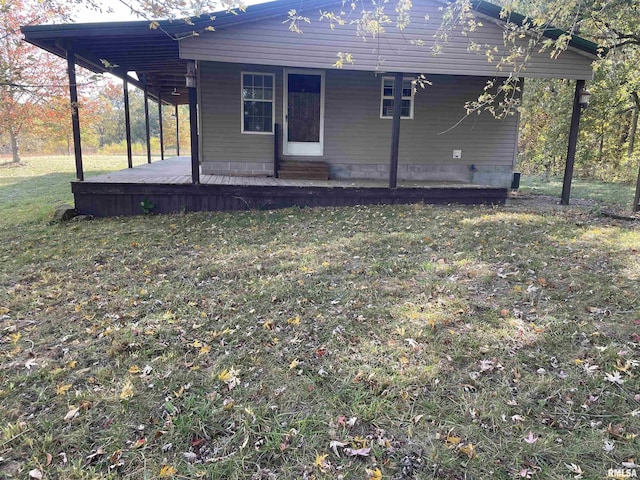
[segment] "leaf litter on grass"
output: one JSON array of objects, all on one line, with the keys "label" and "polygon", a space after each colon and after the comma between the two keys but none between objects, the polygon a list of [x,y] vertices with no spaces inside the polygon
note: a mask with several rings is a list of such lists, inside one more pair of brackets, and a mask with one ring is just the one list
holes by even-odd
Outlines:
[{"label": "leaf litter on grass", "polygon": [[5,412],[0,439],[0,466],[18,463],[22,472],[38,470],[47,478],[103,478],[152,476],[199,478],[246,478],[247,472],[262,478],[513,478],[601,477],[623,462],[637,461],[638,361],[638,294],[640,233],[636,227],[602,219],[577,208],[552,214],[528,209],[416,205],[201,214],[99,220],[92,223],[34,227],[18,232],[22,237],[1,260],[0,405]]}]

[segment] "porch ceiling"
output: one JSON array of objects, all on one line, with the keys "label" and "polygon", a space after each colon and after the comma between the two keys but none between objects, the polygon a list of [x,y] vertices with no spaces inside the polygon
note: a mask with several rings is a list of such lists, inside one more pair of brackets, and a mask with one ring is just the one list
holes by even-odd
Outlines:
[{"label": "porch ceiling", "polygon": [[[103,24],[43,25],[22,27],[26,41],[65,59],[67,50],[72,49],[75,53],[77,64],[95,73],[111,73],[121,78],[129,72],[135,72],[141,81],[143,74],[147,74],[148,89],[151,96],[156,99],[160,94],[165,102],[173,104],[187,104],[188,100],[185,78],[187,60],[180,59],[177,34],[170,29],[154,30],[149,28],[150,22],[122,22]],[[171,95],[175,88],[180,96]]]},{"label": "porch ceiling", "polygon": [[[154,22],[155,28],[151,28],[151,21],[142,21],[23,26],[21,29],[26,41],[65,59],[67,50],[74,49],[77,64],[95,73],[111,73],[123,79],[127,72],[135,72],[140,80],[146,73],[150,96],[156,99],[160,94],[165,102],[173,104],[188,104],[188,94],[185,84],[186,65],[189,60],[179,58],[179,40],[191,36],[197,35],[212,26],[219,29],[274,16],[286,16],[291,9],[299,8],[301,0],[279,0],[249,7],[245,12],[221,12],[193,17],[187,22],[180,20],[165,20]],[[305,6],[320,7],[336,3],[335,0],[306,0]],[[180,95],[171,94],[177,90]]]}]

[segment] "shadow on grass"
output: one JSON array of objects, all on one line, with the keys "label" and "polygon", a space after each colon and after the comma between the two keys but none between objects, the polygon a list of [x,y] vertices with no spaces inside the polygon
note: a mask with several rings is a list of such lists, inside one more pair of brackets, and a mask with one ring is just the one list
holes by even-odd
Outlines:
[{"label": "shadow on grass", "polygon": [[[571,198],[576,199],[592,200],[604,206],[616,206],[624,208],[632,206],[635,190],[633,185],[629,184],[600,182],[593,180],[589,180],[576,178],[572,180],[571,193]],[[535,175],[523,175],[521,189],[525,192],[555,196],[559,198],[562,192],[563,180],[561,177],[552,177],[548,179],[543,176]]]},{"label": "shadow on grass", "polygon": [[[73,173],[63,172],[65,173],[51,173],[35,176],[14,176],[0,177],[0,226],[8,226],[47,221],[57,205],[65,203],[73,205],[73,197],[70,183],[76,179]],[[92,176],[99,175],[108,171],[88,171],[85,176]]]}]

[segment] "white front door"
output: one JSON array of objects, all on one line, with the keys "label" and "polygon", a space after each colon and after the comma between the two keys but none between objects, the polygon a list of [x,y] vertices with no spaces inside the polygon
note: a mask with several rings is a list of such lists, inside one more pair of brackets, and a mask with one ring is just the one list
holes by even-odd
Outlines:
[{"label": "white front door", "polygon": [[324,115],[324,71],[310,70],[299,70],[285,70],[284,93],[284,155],[312,156],[323,156]]}]

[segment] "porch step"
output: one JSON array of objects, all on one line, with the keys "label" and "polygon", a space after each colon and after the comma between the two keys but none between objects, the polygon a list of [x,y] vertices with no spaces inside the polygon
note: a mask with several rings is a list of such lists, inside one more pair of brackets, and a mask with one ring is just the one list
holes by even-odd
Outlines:
[{"label": "porch step", "polygon": [[279,178],[286,179],[299,179],[322,180],[329,180],[329,167],[327,163],[323,162],[313,162],[291,161],[281,161],[278,173]]}]

